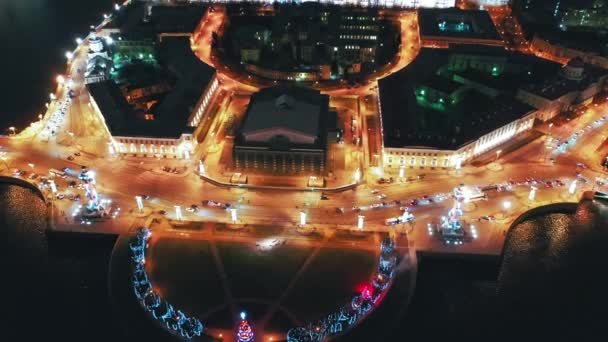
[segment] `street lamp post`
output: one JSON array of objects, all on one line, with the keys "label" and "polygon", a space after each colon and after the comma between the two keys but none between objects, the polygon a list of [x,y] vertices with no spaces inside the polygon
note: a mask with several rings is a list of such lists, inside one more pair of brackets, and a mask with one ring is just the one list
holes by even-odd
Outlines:
[{"label": "street lamp post", "polygon": [[533,186],[532,185],[528,198],[530,202],[533,202],[535,200],[535,196],[537,188]]},{"label": "street lamp post", "polygon": [[361,179],[361,171],[358,167],[355,171],[354,178],[355,183],[359,183]]},{"label": "street lamp post", "polygon": [[502,150],[497,150],[496,153],[496,157],[495,161],[497,161],[499,157],[500,153],[501,155]]},{"label": "street lamp post", "polygon": [[28,163],[28,165],[32,170],[33,173],[34,171],[35,164],[33,163]]},{"label": "street lamp post", "polygon": [[358,215],[357,226],[357,227],[359,230],[363,230],[364,228],[364,221],[365,217],[362,215]]},{"label": "street lamp post", "polygon": [[199,174],[201,175],[205,175],[205,168],[203,163],[202,160],[199,160]]},{"label": "street lamp post", "polygon": [[12,136],[14,136],[16,133],[16,128],[14,127],[9,127],[8,129]]},{"label": "street lamp post", "polygon": [[303,227],[306,225],[307,215],[304,211],[301,211],[299,215],[300,216],[299,219],[300,226]]},{"label": "street lamp post", "polygon": [[141,196],[135,196],[136,201],[139,211],[142,212],[144,207],[143,205],[143,201]]},{"label": "street lamp post", "polygon": [[569,187],[569,193],[573,196],[576,191],[577,184],[577,180],[573,180]]},{"label": "street lamp post", "polygon": [[176,219],[180,221],[182,220],[182,217],[181,206],[176,205],[175,208]]},{"label": "street lamp post", "polygon": [[512,206],[512,203],[509,201],[503,201],[502,204],[502,206],[505,212],[509,210]]},{"label": "street lamp post", "polygon": [[232,208],[230,209],[231,219],[232,223],[236,223],[238,218],[237,215],[237,210],[236,208]]}]

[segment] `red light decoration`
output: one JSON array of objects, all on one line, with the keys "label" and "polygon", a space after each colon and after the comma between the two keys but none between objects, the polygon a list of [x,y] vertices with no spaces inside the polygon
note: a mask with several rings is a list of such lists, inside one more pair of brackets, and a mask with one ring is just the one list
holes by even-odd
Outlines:
[{"label": "red light decoration", "polygon": [[362,299],[367,300],[371,299],[372,297],[372,290],[370,286],[369,285],[365,285],[362,290],[361,293],[361,295]]},{"label": "red light decoration", "polygon": [[241,320],[238,327],[237,336],[237,340],[240,342],[249,342],[254,341],[254,334],[253,330],[248,322],[245,318],[245,314],[243,312],[241,315]]}]

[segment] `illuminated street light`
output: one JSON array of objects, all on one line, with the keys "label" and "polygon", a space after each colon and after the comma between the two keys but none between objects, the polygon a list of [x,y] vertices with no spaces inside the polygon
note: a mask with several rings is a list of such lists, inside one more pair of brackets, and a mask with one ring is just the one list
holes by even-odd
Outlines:
[{"label": "illuminated street light", "polygon": [[537,188],[533,186],[532,186],[528,197],[529,201],[534,201]]},{"label": "illuminated street light", "polygon": [[142,212],[143,210],[143,201],[141,196],[135,196],[136,201],[139,211]]},{"label": "illuminated street light", "polygon": [[205,173],[205,168],[203,164],[202,160],[199,160],[199,173],[200,175],[204,175]]},{"label": "illuminated street light", "polygon": [[108,45],[112,45],[114,42],[113,38],[108,36],[109,37],[105,37],[105,40]]},{"label": "illuminated street light", "polygon": [[50,92],[49,97],[51,100],[55,100],[56,98],[55,94],[51,93]]},{"label": "illuminated street light", "polygon": [[569,192],[570,194],[574,194],[576,192],[577,180],[573,180],[569,187]]},{"label": "illuminated street light", "polygon": [[236,208],[231,208],[230,211],[232,223],[236,223],[237,221],[237,212]]},{"label": "illuminated street light", "polygon": [[13,134],[11,135],[15,135],[15,127],[9,127],[9,131]]},{"label": "illuminated street light", "polygon": [[42,114],[39,114],[38,117],[39,120],[42,120],[43,116]]},{"label": "illuminated street light", "polygon": [[114,4],[114,9],[115,11],[119,11],[121,7],[119,4]]},{"label": "illuminated street light", "polygon": [[68,51],[65,53],[65,57],[69,60],[71,60],[74,56],[72,52]]},{"label": "illuminated street light", "polygon": [[305,226],[306,224],[307,215],[304,211],[300,212],[300,226]]},{"label": "illuminated street light", "polygon": [[182,215],[181,206],[176,205],[175,208],[176,219],[180,221],[182,220]]},{"label": "illuminated street light", "polygon": [[357,228],[360,230],[364,229],[364,218],[366,218],[362,215],[358,215]]},{"label": "illuminated street light", "polygon": [[58,75],[56,78],[57,83],[59,84],[63,84],[65,81],[65,79],[63,75]]},{"label": "illuminated street light", "polygon": [[53,194],[57,193],[57,189],[56,185],[54,181],[52,181],[48,182],[50,183],[51,190]]},{"label": "illuminated street light", "polygon": [[76,38],[75,40],[77,45],[81,45],[83,42],[84,41],[80,38]]},{"label": "illuminated street light", "polygon": [[405,176],[405,170],[404,166],[400,166],[399,173],[399,178],[402,178],[402,180]]},{"label": "illuminated street light", "polygon": [[354,178],[355,182],[358,183],[360,182],[361,178],[361,172],[359,168],[358,167],[355,171]]},{"label": "illuminated street light", "polygon": [[510,209],[512,207],[512,203],[509,201],[504,201],[502,204],[503,208],[506,210]]}]

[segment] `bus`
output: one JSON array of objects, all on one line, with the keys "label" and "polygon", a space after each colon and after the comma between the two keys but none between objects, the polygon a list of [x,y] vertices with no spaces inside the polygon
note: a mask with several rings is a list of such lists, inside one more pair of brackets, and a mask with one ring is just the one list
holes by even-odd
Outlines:
[{"label": "bus", "polygon": [[414,220],[414,216],[413,215],[408,213],[404,213],[402,216],[386,219],[385,224],[388,226],[396,225],[397,224],[406,223]]},{"label": "bus", "polygon": [[55,169],[51,168],[49,171],[49,173],[51,176],[55,176],[62,177],[62,178],[66,177],[66,173],[63,171],[62,171]]}]

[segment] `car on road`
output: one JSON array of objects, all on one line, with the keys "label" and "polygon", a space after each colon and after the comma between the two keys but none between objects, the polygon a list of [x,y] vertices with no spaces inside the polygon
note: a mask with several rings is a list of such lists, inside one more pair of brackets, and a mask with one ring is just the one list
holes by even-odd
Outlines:
[{"label": "car on road", "polygon": [[80,152],[76,152],[75,151],[74,156],[81,156],[81,153]]},{"label": "car on road", "polygon": [[481,217],[477,220],[479,221],[484,220],[488,221],[492,221],[496,218],[492,215],[486,215]]},{"label": "car on road", "polygon": [[70,155],[70,156],[67,157],[67,160],[72,161],[74,160],[74,157]]},{"label": "car on road", "polygon": [[56,197],[57,199],[61,199],[60,200],[65,198],[65,195],[60,193],[61,194],[57,194]]},{"label": "car on road", "polygon": [[186,211],[191,212],[196,212],[198,210],[198,206],[194,204],[190,205],[192,206],[186,208]]},{"label": "car on road", "polygon": [[36,173],[32,173],[28,178],[28,179],[33,180],[34,180],[39,177],[38,176]]},{"label": "car on road", "polygon": [[384,194],[380,194],[376,197],[381,200],[386,198],[387,196]]},{"label": "car on road", "polygon": [[329,197],[324,195],[323,195],[319,198],[322,200],[329,200]]},{"label": "car on road", "polygon": [[379,183],[377,184],[389,184],[393,183],[394,180],[393,177],[388,177],[390,178],[379,178],[377,182]]},{"label": "car on road", "polygon": [[344,212],[344,208],[339,207],[337,208],[336,209],[336,213],[341,214],[345,213]]},{"label": "car on road", "polygon": [[147,200],[151,199],[151,198],[150,196],[146,194],[141,194],[143,195],[139,195],[142,199]]},{"label": "car on road", "polygon": [[419,205],[419,201],[416,199],[412,199],[409,204],[411,206],[417,206]]},{"label": "car on road", "polygon": [[371,192],[371,194],[378,194],[379,192],[379,190],[377,189],[372,189]]},{"label": "car on road", "polygon": [[212,207],[222,207],[222,203],[213,201],[214,200],[203,200],[202,203],[204,205]]}]

